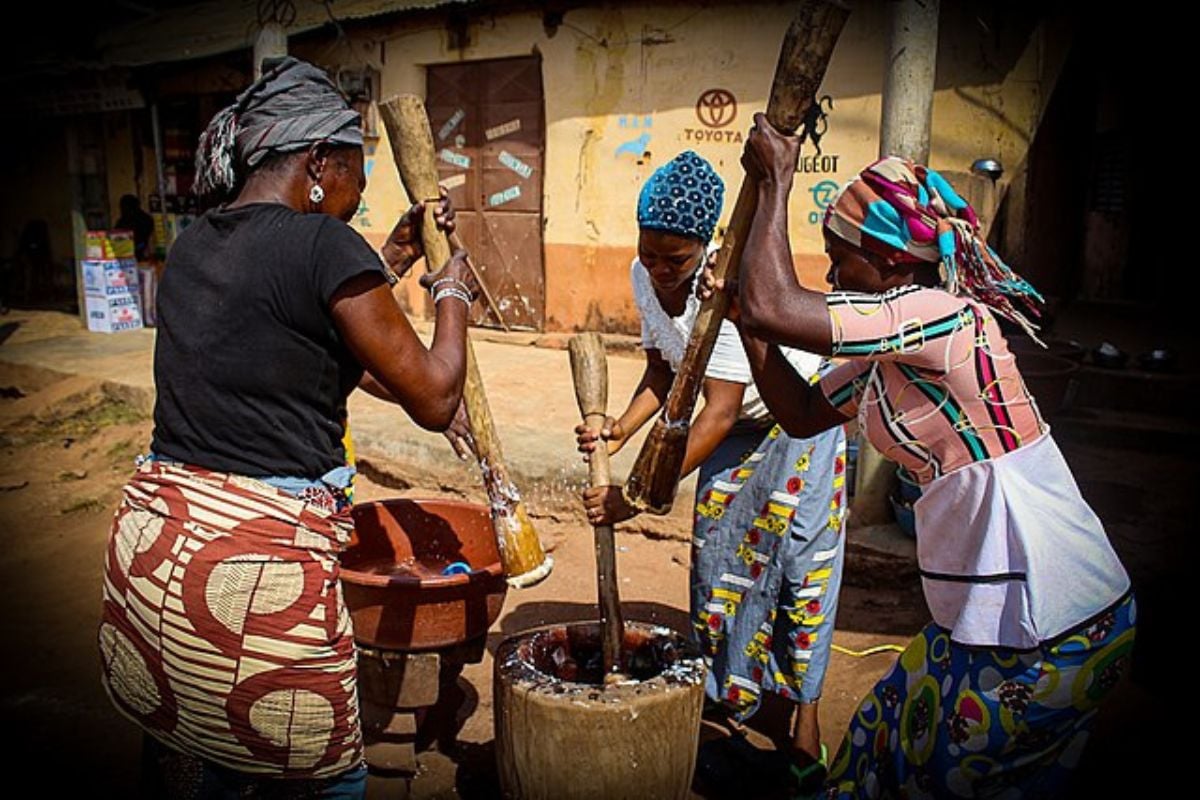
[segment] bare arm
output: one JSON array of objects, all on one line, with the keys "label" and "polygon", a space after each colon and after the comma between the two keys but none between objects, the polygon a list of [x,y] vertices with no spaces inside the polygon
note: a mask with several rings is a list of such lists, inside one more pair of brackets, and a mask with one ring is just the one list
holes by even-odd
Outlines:
[{"label": "bare arm", "polygon": [[797,372],[778,347],[750,334],[745,324],[737,289],[715,279],[710,269],[706,268],[700,280],[699,293],[703,300],[716,291],[730,291],[733,295],[727,317],[736,325],[760,396],[774,418],[789,435],[801,438],[810,437],[851,418],[831,405],[819,387],[813,385]]},{"label": "bare arm", "polygon": [[669,391],[674,374],[658,350],[646,350],[646,367],[625,411],[617,418],[607,417],[604,430],[594,431],[582,423],[574,428],[579,452],[590,453],[599,439],[607,440],[609,453],[614,454],[661,408]]},{"label": "bare arm", "polygon": [[[464,404],[461,400],[451,424],[443,432],[459,460],[469,460],[474,454],[475,443],[473,436],[473,432]],[[399,405],[398,399],[389,392],[381,383],[366,371],[358,384],[358,388],[382,400]]]},{"label": "bare arm", "polygon": [[743,166],[758,180],[758,207],[749,232],[740,270],[739,291],[741,323],[750,335],[771,343],[787,345],[828,356],[832,349],[829,315],[824,293],[806,289],[798,283],[793,267],[788,230],[787,200],[791,189],[799,147],[798,138],[781,135],[758,113],[743,156]]},{"label": "bare arm", "polygon": [[738,419],[745,391],[745,384],[712,378],[706,378],[703,384],[704,405],[690,427],[685,456],[681,469],[681,477],[688,475],[708,459],[729,433]]},{"label": "bare arm", "polygon": [[627,408],[616,421],[613,431],[620,438],[610,437],[610,453],[615,453],[649,420],[660,410],[670,390],[673,374],[668,364],[658,350],[648,350],[646,367]]},{"label": "bare arm", "polygon": [[392,403],[399,404],[399,401],[376,379],[368,372],[364,371],[363,376],[358,384],[358,388],[375,397]]},{"label": "bare arm", "polygon": [[[447,298],[436,304],[434,341],[426,350],[384,281],[377,275],[363,274],[344,282],[331,299],[330,310],[340,334],[365,371],[358,387],[374,396],[401,406],[420,427],[443,432],[454,422],[460,405],[466,365],[466,330],[469,308],[457,298]],[[419,202],[404,212],[380,251],[389,268],[402,277],[422,254],[421,233],[424,208]],[[478,289],[463,257],[456,253],[436,274],[421,277],[422,285],[429,286],[438,278],[450,278],[473,295]],[[453,232],[455,213],[443,189],[434,215],[438,230]],[[464,456],[452,438],[457,453]]]},{"label": "bare arm", "polygon": [[[575,428],[578,449],[586,454],[593,451],[601,439],[606,441],[610,454],[619,451],[632,435],[644,425],[663,406],[673,379],[673,372],[657,349],[646,350],[646,367],[625,411],[616,419],[607,417],[603,431],[596,431],[582,424]],[[595,525],[617,523],[635,516],[638,511],[624,501],[620,486],[612,484],[587,488],[583,493],[584,506],[590,522]]]},{"label": "bare arm", "polygon": [[[465,377],[467,305],[456,298],[446,298],[437,304],[434,337],[430,349],[424,347],[381,276],[372,274],[363,274],[344,282],[331,300],[331,311],[335,325],[352,353],[372,378],[374,387],[387,392],[384,398],[399,403],[419,426],[440,432],[450,425],[460,400]],[[469,277],[469,272],[455,268],[453,259],[444,269],[461,278]]]},{"label": "bare arm", "polygon": [[797,438],[811,437],[850,419],[830,404],[822,391],[801,376],[786,359],[778,347],[751,336],[739,324],[739,329],[759,394],[775,419],[787,434]]},{"label": "bare arm", "polygon": [[[737,420],[745,388],[744,384],[716,379],[706,379],[704,385],[705,404],[690,429],[682,474],[687,475],[712,454]],[[626,412],[611,426],[615,432],[622,433],[622,424],[636,425],[624,434],[621,445],[660,408],[670,387],[673,373],[657,351],[648,351],[648,366]],[[584,507],[592,524],[614,524],[635,516],[638,512],[624,500],[620,485],[589,487],[583,492]],[[587,452],[595,446],[594,433],[581,426],[576,429],[581,450]]]}]

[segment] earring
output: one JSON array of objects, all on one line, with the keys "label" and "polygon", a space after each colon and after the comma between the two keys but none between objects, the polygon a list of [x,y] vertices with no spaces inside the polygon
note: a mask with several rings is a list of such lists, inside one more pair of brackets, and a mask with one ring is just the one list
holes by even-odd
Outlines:
[{"label": "earring", "polygon": [[314,184],[310,190],[309,197],[310,201],[315,205],[319,205],[325,198],[325,193],[322,187],[318,184]]}]

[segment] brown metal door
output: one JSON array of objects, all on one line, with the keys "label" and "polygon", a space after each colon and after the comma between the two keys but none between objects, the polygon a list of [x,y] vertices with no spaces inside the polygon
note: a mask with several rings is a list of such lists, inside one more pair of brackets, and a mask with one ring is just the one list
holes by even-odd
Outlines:
[{"label": "brown metal door", "polygon": [[[469,248],[500,311],[504,323],[513,328],[540,330],[543,326],[545,301],[541,212],[544,153],[543,97],[540,59],[534,56],[428,67],[426,102],[438,156],[439,180],[447,187],[458,214],[458,225],[465,245]],[[474,323],[498,328],[500,320],[481,302]]]}]

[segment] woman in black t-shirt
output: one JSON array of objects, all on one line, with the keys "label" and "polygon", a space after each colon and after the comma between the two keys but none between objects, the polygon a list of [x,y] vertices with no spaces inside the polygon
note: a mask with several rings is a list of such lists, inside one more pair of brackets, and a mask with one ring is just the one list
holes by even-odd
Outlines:
[{"label": "woman in black t-shirt", "polygon": [[[350,620],[337,583],[337,556],[353,530],[344,494],[343,420],[347,395],[360,383],[395,401],[422,427],[445,431],[459,409],[466,367],[466,324],[478,289],[460,253],[421,283],[432,290],[437,317],[432,345],[424,347],[388,287],[422,255],[420,205],[404,214],[378,256],[349,225],[365,186],[361,121],[322,71],[289,57],[279,62],[214,118],[200,139],[197,190],[228,200],[192,224],[174,244],[160,289],[155,368],[157,395],[153,452],[130,479],[115,518],[107,552],[100,642],[104,684],[117,707],[145,729],[151,762],[173,796],[209,796],[221,790],[263,796],[362,797],[365,783]],[[451,230],[453,214],[444,200],[436,214],[439,226]]]}]

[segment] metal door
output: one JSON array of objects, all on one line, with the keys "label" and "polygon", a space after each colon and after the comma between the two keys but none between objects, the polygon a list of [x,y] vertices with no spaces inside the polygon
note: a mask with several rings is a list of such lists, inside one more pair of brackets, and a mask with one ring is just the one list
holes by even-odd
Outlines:
[{"label": "metal door", "polygon": [[[458,226],[507,327],[540,330],[544,325],[545,291],[542,237],[542,179],[544,164],[544,130],[541,61],[536,56],[430,66],[428,70],[426,103],[438,155],[439,181],[448,188],[458,215]],[[498,328],[502,321],[482,302],[474,323]]]}]

